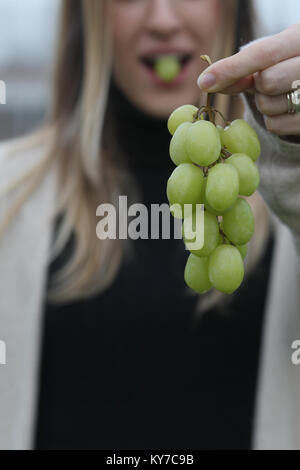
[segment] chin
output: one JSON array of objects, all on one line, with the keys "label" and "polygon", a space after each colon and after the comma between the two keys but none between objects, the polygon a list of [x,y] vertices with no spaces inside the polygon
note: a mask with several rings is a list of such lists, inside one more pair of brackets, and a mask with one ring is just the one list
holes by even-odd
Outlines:
[{"label": "chin", "polygon": [[160,102],[148,97],[146,101],[144,96],[139,99],[136,95],[135,97],[131,96],[132,97],[128,97],[129,101],[140,111],[143,113],[155,118],[162,119],[167,119],[171,113],[172,110],[169,104],[165,102],[162,103],[162,99],[160,99]]}]

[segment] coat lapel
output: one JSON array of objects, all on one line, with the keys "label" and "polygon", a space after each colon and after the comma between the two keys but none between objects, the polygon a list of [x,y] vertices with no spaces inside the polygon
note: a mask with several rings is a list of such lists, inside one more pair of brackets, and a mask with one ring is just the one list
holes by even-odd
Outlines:
[{"label": "coat lapel", "polygon": [[258,385],[257,402],[254,441],[254,448],[260,450],[296,450],[300,448],[300,408],[299,404],[300,388],[300,366],[293,364],[292,359],[293,350],[292,345],[295,340],[300,340],[300,264],[296,249],[290,230],[278,222],[279,225],[270,282],[270,290],[266,307],[266,315],[262,347],[260,370],[260,377]]},{"label": "coat lapel", "polygon": [[[0,366],[0,449],[32,449],[34,433],[41,332],[41,317],[51,236],[51,212],[54,206],[55,182],[54,173],[50,172],[38,189],[24,205],[5,234],[0,240],[0,340],[5,341],[7,352],[6,365]],[[1,209],[9,207],[9,201],[1,199]]]}]

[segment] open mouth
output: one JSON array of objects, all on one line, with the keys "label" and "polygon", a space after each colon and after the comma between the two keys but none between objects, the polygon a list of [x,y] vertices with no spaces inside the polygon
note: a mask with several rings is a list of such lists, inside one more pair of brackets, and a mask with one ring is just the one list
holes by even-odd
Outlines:
[{"label": "open mouth", "polygon": [[140,59],[144,66],[146,66],[150,71],[154,71],[156,63],[157,63],[158,59],[164,58],[167,57],[172,57],[178,60],[181,69],[182,69],[190,62],[192,58],[192,54],[184,53],[173,53],[171,54],[163,54],[144,57]]}]

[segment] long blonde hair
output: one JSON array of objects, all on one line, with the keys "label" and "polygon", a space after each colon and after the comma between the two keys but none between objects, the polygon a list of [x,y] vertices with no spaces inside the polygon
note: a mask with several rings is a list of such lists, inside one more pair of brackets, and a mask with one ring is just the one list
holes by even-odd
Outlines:
[{"label": "long blonde hair", "polygon": [[[110,162],[109,151],[103,144],[103,131],[111,69],[111,35],[108,17],[108,2],[104,0],[63,0],[60,23],[52,102],[44,122],[38,130],[25,138],[20,140],[14,151],[19,152],[25,149],[40,145],[47,141],[49,145],[37,167],[23,178],[25,189],[17,199],[2,223],[0,230],[4,230],[27,198],[32,194],[43,181],[52,166],[56,166],[59,191],[55,216],[64,214],[52,251],[52,259],[61,252],[71,234],[75,235],[76,243],[69,259],[53,278],[48,297],[55,302],[73,301],[102,291],[109,285],[118,271],[124,250],[118,240],[98,240],[96,236],[96,207],[103,202],[116,203],[124,177]],[[257,230],[250,249],[248,270],[256,263],[262,250],[266,236],[266,211],[259,197],[255,195],[251,203],[255,213]],[[235,16],[238,0],[229,0],[224,23],[226,31],[225,37],[221,34],[216,42],[214,60],[232,54],[235,34]],[[219,110],[228,115],[230,104],[229,98],[219,94],[216,106]],[[214,292],[206,297],[206,307],[220,301],[221,297]],[[20,180],[14,186],[20,186]]]}]

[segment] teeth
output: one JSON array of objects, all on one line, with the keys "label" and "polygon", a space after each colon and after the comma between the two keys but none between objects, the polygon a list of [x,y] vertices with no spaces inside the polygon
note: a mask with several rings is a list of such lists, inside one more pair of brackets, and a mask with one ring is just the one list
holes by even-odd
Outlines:
[{"label": "teeth", "polygon": [[156,60],[160,58],[170,57],[174,57],[178,59],[179,60],[181,60],[184,56],[184,54],[176,53],[168,53],[164,54],[161,54],[154,57],[153,60]]},{"label": "teeth", "polygon": [[167,53],[163,54],[155,55],[147,57],[147,59],[146,60],[154,62],[155,61],[160,58],[169,57],[175,57],[179,60],[181,60],[187,56],[187,54],[181,53]]},{"label": "teeth", "polygon": [[164,53],[166,54],[162,54],[150,56],[143,59],[142,59],[144,63],[151,67],[153,67],[156,61],[161,58],[170,57],[174,57],[183,64],[188,60],[190,56],[189,54],[181,53]]}]

